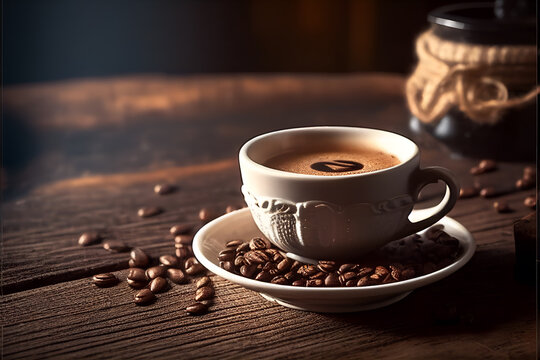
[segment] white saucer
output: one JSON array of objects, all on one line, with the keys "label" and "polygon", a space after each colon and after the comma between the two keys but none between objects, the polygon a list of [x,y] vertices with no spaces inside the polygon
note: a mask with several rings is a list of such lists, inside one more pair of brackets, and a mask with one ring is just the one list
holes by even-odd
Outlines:
[{"label": "white saucer", "polygon": [[225,242],[235,239],[241,239],[247,241],[256,236],[263,236],[255,224],[248,208],[244,208],[222,216],[205,225],[194,237],[193,250],[198,260],[209,270],[219,276],[248,289],[258,292],[266,299],[290,308],[307,311],[322,312],[349,312],[375,309],[389,305],[402,299],[415,289],[440,280],[455,272],[467,263],[474,254],[476,247],[475,241],[469,231],[458,222],[448,217],[444,217],[437,223],[444,225],[444,230],[459,240],[463,249],[461,256],[454,262],[446,267],[432,273],[404,281],[380,285],[361,287],[341,287],[335,288],[297,287],[274,284],[258,281],[234,274],[223,269],[219,266],[218,253],[225,248]]}]

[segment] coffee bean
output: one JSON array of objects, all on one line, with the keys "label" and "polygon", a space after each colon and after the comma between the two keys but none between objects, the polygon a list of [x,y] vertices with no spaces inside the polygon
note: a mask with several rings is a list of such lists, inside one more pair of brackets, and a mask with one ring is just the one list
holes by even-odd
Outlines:
[{"label": "coffee bean", "polygon": [[244,243],[242,240],[231,240],[226,243],[226,247],[228,248],[232,248],[236,249],[236,248]]},{"label": "coffee bean", "polygon": [[197,259],[194,257],[190,257],[186,259],[184,263],[184,268],[188,268],[195,264],[197,264],[199,263]]},{"label": "coffee bean", "polygon": [[218,259],[221,261],[233,261],[235,257],[235,253],[236,253],[235,249],[225,249],[227,250],[222,250],[218,255]]},{"label": "coffee bean", "polygon": [[237,254],[238,253],[241,252],[245,252],[249,251],[249,243],[244,243],[240,244],[236,249]]},{"label": "coffee bean", "polygon": [[133,267],[139,267],[143,268],[147,266],[149,264],[150,260],[149,256],[141,249],[139,248],[133,248],[130,253],[130,257],[132,261]]},{"label": "coffee bean", "polygon": [[128,263],[129,267],[136,267],[135,261],[133,259],[129,259]]},{"label": "coffee bean", "polygon": [[305,264],[307,265],[302,265],[297,271],[298,274],[305,277],[309,277],[317,273],[318,273],[318,269],[313,265],[311,265]]},{"label": "coffee bean", "polygon": [[136,294],[134,298],[135,303],[138,305],[146,305],[154,301],[155,300],[155,296],[151,290],[147,289],[143,289],[136,293]]},{"label": "coffee bean", "polygon": [[333,272],[329,273],[328,274],[324,280],[325,286],[332,287],[336,287],[340,286],[339,278],[337,273]]},{"label": "coffee bean", "polygon": [[171,227],[170,230],[171,235],[175,236],[182,235],[190,234],[193,229],[193,225],[191,224],[178,224]]},{"label": "coffee bean", "polygon": [[529,208],[534,209],[536,208],[536,204],[537,200],[536,201],[536,196],[532,195],[527,197],[526,197],[524,201],[524,205]]},{"label": "coffee bean", "polygon": [[162,255],[164,256],[160,256],[159,259],[160,264],[165,265],[163,266],[177,267],[180,263],[179,259],[175,256],[171,255]]},{"label": "coffee bean", "polygon": [[261,271],[256,275],[255,280],[267,282],[269,282],[273,277],[269,272],[265,271]]},{"label": "coffee bean", "polygon": [[480,196],[484,197],[485,198],[493,197],[497,195],[499,195],[498,194],[497,190],[493,187],[485,187],[480,190]]},{"label": "coffee bean", "polygon": [[158,293],[161,292],[166,289],[167,285],[167,281],[165,278],[161,277],[156,277],[150,282],[149,286],[150,290],[154,293]]},{"label": "coffee bean", "polygon": [[140,268],[130,268],[127,277],[127,279],[132,280],[138,282],[145,282],[148,280],[145,273],[145,270],[144,270]]},{"label": "coffee bean", "polygon": [[349,272],[347,272],[342,275],[344,280],[347,281],[353,279],[354,279],[358,276],[357,275],[355,272],[351,271]]},{"label": "coffee bean", "polygon": [[240,207],[233,205],[228,205],[225,210],[225,211],[227,214],[239,209],[240,209]]},{"label": "coffee bean", "polygon": [[169,268],[167,271],[167,275],[169,279],[173,282],[177,284],[183,284],[187,282],[188,280],[186,276],[182,270],[173,268]]},{"label": "coffee bean", "polygon": [[377,266],[375,269],[375,274],[377,274],[382,277],[384,277],[389,274],[388,268],[387,270],[384,266]]},{"label": "coffee bean", "polygon": [[308,287],[320,287],[324,285],[324,281],[321,279],[309,279],[311,280],[307,280],[306,285]]},{"label": "coffee bean", "polygon": [[287,272],[290,268],[293,262],[291,259],[285,258],[278,263],[277,266],[278,271],[282,272]]},{"label": "coffee bean", "polygon": [[214,290],[212,287],[208,286],[204,286],[197,289],[195,295],[195,300],[198,301],[209,299],[213,297],[214,295]]},{"label": "coffee bean", "polygon": [[397,281],[390,275],[392,274],[389,274],[383,279],[382,284],[386,284],[391,283]]},{"label": "coffee bean", "polygon": [[379,274],[373,273],[375,274],[370,275],[369,278],[372,283],[377,284],[381,283],[383,280],[385,276],[383,276]]},{"label": "coffee bean", "polygon": [[80,236],[78,240],[78,244],[82,246],[88,246],[99,242],[102,238],[99,233],[95,232],[85,232]]},{"label": "coffee bean", "polygon": [[356,286],[362,287],[360,286],[366,286],[371,285],[371,282],[369,276],[365,276],[363,277],[362,277],[357,281]]},{"label": "coffee bean", "polygon": [[[435,240],[438,238],[444,233],[443,228],[444,230],[444,226],[440,224],[439,224],[429,228],[425,233],[426,238],[431,240]],[[417,239],[420,240],[422,239]]]},{"label": "coffee bean", "polygon": [[150,279],[154,279],[158,277],[165,277],[167,273],[167,267],[163,266],[154,266],[149,268],[148,268],[145,273],[147,278]]},{"label": "coffee bean", "polygon": [[133,280],[128,278],[126,281],[130,287],[137,289],[140,289],[146,287],[148,283],[147,281],[139,281]]},{"label": "coffee bean", "polygon": [[266,239],[260,238],[256,237],[258,238],[254,238],[249,242],[249,246],[251,250],[261,250],[268,249],[271,247],[271,243]]},{"label": "coffee bean", "polygon": [[326,277],[327,273],[320,271],[315,274],[310,276],[309,278],[312,279],[320,279],[324,280]]},{"label": "coffee bean", "polygon": [[175,254],[177,258],[182,259],[189,257],[191,255],[189,249],[185,247],[181,247],[183,248],[176,248],[175,250]]},{"label": "coffee bean", "polygon": [[508,204],[507,202],[501,201],[497,201],[493,203],[493,205],[494,209],[499,213],[507,213],[512,211],[512,210]]},{"label": "coffee bean", "polygon": [[243,265],[244,263],[245,265],[245,261],[243,256],[241,255],[235,258],[233,262],[235,266],[239,267]]},{"label": "coffee bean", "polygon": [[196,283],[196,287],[199,288],[206,286],[210,286],[211,285],[211,281],[209,277],[207,276],[203,276],[205,277],[201,277]]},{"label": "coffee bean", "polygon": [[204,223],[208,222],[216,218],[217,216],[214,211],[211,210],[207,208],[202,208],[199,212],[199,219]]},{"label": "coffee bean", "polygon": [[110,287],[116,285],[118,282],[118,280],[114,274],[110,273],[104,273],[102,274],[94,275],[92,279],[93,280],[93,284],[98,287]]},{"label": "coffee bean", "polygon": [[130,247],[125,244],[124,242],[117,240],[113,240],[103,243],[103,248],[108,251],[117,253],[120,252],[126,252],[130,250]]},{"label": "coffee bean", "polygon": [[345,273],[351,270],[352,270],[357,267],[357,264],[353,264],[347,263],[345,264],[343,264],[339,267],[338,272],[341,274]]},{"label": "coffee bean", "polygon": [[273,280],[269,281],[274,284],[285,285],[287,285],[289,283],[287,279],[283,276],[279,276],[279,275],[271,279]]},{"label": "coffee bean", "polygon": [[485,172],[492,171],[496,169],[497,168],[497,164],[494,160],[488,159],[484,159],[479,162],[478,167],[484,171]]},{"label": "coffee bean", "polygon": [[155,216],[160,214],[164,211],[161,208],[157,207],[142,207],[144,208],[140,208],[137,213],[139,217],[144,218]]},{"label": "coffee bean", "polygon": [[479,175],[483,173],[483,170],[477,166],[475,166],[469,169],[471,170],[469,171],[471,175]]},{"label": "coffee bean", "polygon": [[179,235],[174,237],[175,244],[190,245],[192,244],[193,240],[193,236],[189,235]]},{"label": "coffee bean", "polygon": [[[221,261],[220,263],[220,267],[227,271],[235,273],[235,267],[233,263],[234,262],[228,261]],[[254,269],[255,270],[256,270],[255,266]],[[246,276],[248,275],[243,275]]]},{"label": "coffee bean", "polygon": [[291,285],[294,286],[302,286],[300,287],[306,286],[306,280],[304,279],[301,279],[293,281]]},{"label": "coffee bean", "polygon": [[186,268],[185,271],[188,275],[193,276],[203,272],[206,270],[204,266],[198,263],[196,263]]},{"label": "coffee bean", "polygon": [[254,265],[243,265],[242,267],[241,265],[240,271],[241,275],[246,277],[251,278],[254,276],[256,271],[257,271],[257,267]]},{"label": "coffee bean", "polygon": [[159,195],[164,195],[172,193],[176,191],[176,186],[169,184],[158,184],[154,186],[154,192]]},{"label": "coffee bean", "polygon": [[189,306],[185,309],[188,314],[193,315],[199,315],[207,312],[208,309],[207,306],[201,303],[197,302]]},{"label": "coffee bean", "polygon": [[258,250],[251,250],[253,251],[248,251],[244,256],[245,259],[253,263],[261,264],[269,261],[270,259],[267,254],[262,251]]},{"label": "coffee bean", "polygon": [[391,269],[390,275],[397,281],[398,281],[402,280],[401,269],[398,268],[391,265],[390,267]]},{"label": "coffee bean", "polygon": [[363,267],[359,269],[357,273],[357,277],[361,277],[366,276],[372,273],[373,272],[373,268],[369,267]]},{"label": "coffee bean", "polygon": [[478,196],[479,192],[479,191],[477,188],[473,187],[462,187],[460,190],[459,198],[470,198]]},{"label": "coffee bean", "polygon": [[535,180],[531,179],[522,178],[517,180],[515,185],[517,189],[521,190],[525,190],[533,188],[536,184],[535,185]]},{"label": "coffee bean", "polygon": [[292,281],[296,279],[299,275],[296,272],[290,271],[283,275],[288,281]]},{"label": "coffee bean", "polygon": [[317,267],[319,270],[328,273],[334,271],[336,267],[336,263],[333,261],[319,261]]}]

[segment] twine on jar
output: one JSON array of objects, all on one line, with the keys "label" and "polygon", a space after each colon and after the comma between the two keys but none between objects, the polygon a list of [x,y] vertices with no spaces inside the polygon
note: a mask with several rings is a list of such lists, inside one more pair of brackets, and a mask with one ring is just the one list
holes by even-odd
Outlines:
[{"label": "twine on jar", "polygon": [[[417,67],[406,83],[406,94],[409,108],[414,115],[426,124],[440,119],[454,106],[475,122],[485,124],[493,124],[497,122],[505,110],[534,102],[540,91],[540,87],[536,85],[536,59],[537,53],[535,45],[497,46],[468,44],[443,40],[428,30],[420,35],[416,43],[416,50],[419,61]],[[510,98],[509,89],[522,95]]]}]

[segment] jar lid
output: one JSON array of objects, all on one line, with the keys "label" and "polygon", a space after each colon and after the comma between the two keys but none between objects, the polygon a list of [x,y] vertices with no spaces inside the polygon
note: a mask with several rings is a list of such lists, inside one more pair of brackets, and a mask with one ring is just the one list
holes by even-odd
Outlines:
[{"label": "jar lid", "polygon": [[497,1],[493,3],[483,2],[479,3],[459,4],[440,7],[429,13],[428,20],[432,25],[433,30],[436,35],[447,40],[468,43],[501,45],[506,44],[534,45],[536,41],[536,22],[534,2],[532,7],[527,5],[531,2],[521,1]]}]

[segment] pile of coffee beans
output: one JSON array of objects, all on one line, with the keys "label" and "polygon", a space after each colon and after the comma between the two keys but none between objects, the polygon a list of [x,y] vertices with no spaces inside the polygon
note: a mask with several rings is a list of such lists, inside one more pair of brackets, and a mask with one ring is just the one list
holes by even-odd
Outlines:
[{"label": "pile of coffee beans", "polygon": [[247,242],[240,240],[231,240],[225,244],[225,249],[219,253],[218,258],[221,267],[228,271],[251,279],[283,285],[310,287],[362,287],[396,282],[427,274],[447,266],[454,262],[461,252],[460,241],[446,233],[442,225],[437,225],[427,230],[423,237],[417,234],[389,243],[378,251],[355,263],[341,263],[333,261],[319,261],[317,265],[303,263],[286,257],[284,253],[273,246],[267,239],[256,237]]}]

